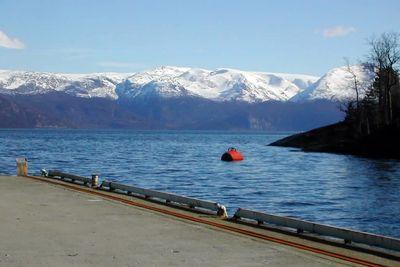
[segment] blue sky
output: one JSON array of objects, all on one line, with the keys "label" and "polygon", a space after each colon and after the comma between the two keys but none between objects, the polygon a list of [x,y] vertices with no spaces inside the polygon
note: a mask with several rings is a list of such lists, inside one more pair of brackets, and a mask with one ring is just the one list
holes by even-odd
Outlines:
[{"label": "blue sky", "polygon": [[340,0],[333,1],[323,0],[264,1],[172,0],[146,1],[58,0],[30,1],[0,0],[0,69],[9,69],[79,73],[112,71],[119,72],[133,72],[163,65],[198,67],[212,69],[223,67],[235,68],[245,70],[310,74],[321,75],[330,69],[344,64],[343,58],[347,57],[355,62],[365,56],[368,50],[366,39],[374,34],[400,29],[400,1]]}]

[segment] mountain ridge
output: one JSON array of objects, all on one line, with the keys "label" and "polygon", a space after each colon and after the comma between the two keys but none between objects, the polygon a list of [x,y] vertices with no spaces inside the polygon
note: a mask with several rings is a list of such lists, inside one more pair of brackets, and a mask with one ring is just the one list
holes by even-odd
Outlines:
[{"label": "mountain ridge", "polygon": [[[345,75],[344,67],[335,68],[320,78],[315,76],[300,74],[294,74],[263,72],[252,72],[226,68],[219,68],[215,70],[209,70],[198,68],[165,66],[134,73],[102,73],[80,74],[0,70],[0,94],[24,94],[28,95],[41,94],[57,91],[80,97],[102,97],[116,100],[122,98],[131,99],[135,98],[162,97],[166,98],[170,97],[193,96],[218,101],[241,101],[251,103],[271,101],[304,101],[318,99],[331,99],[336,97],[340,101],[351,94],[348,89],[346,95],[341,92],[342,87],[347,86],[351,79]],[[373,75],[369,70],[356,66],[357,73],[361,80],[372,81]],[[328,83],[331,87],[326,86]]]},{"label": "mountain ridge", "polygon": [[[352,80],[338,67],[320,78],[305,75],[259,72],[251,72],[222,68],[210,71],[205,69],[174,67],[169,66],[135,73],[114,73],[68,74],[15,71],[0,71],[0,128],[14,127],[37,128],[114,128],[159,129],[244,130],[278,131],[295,130],[302,131],[343,120],[343,114],[337,107],[345,94],[351,98],[352,88],[348,85]],[[364,75],[362,79],[370,82],[373,75]],[[364,69],[359,70],[364,74]]]}]

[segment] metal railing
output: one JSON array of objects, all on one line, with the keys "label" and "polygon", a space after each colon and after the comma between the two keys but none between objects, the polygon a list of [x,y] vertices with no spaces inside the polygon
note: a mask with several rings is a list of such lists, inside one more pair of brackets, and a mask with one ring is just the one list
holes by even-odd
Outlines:
[{"label": "metal railing", "polygon": [[48,171],[42,170],[42,175],[48,177],[58,177],[63,180],[67,179],[71,181],[72,182],[78,181],[85,185],[92,185],[93,179],[94,178],[89,178],[66,173],[56,170],[50,170]]},{"label": "metal railing", "polygon": [[107,188],[111,191],[118,190],[126,193],[129,195],[139,195],[147,198],[163,200],[167,203],[171,203],[182,204],[189,207],[193,209],[198,208],[207,210],[215,212],[219,216],[223,217],[227,217],[226,208],[222,205],[218,203],[209,201],[202,200],[190,197],[178,195],[170,193],[137,187],[118,183],[109,181],[103,181],[100,187],[103,188]]},{"label": "metal railing", "polygon": [[343,239],[347,244],[352,242],[398,251],[400,251],[400,239],[356,231],[344,228],[335,227],[327,225],[310,222],[298,219],[275,215],[239,208],[234,215],[234,219],[240,219],[242,218],[256,221],[260,224],[264,223],[277,225],[277,226],[295,229],[298,233],[307,232],[325,236]]},{"label": "metal railing", "polygon": [[[233,219],[238,220],[242,219],[255,221],[259,224],[271,224],[280,227],[295,229],[299,233],[309,233],[324,237],[331,237],[344,240],[345,243],[357,243],[387,249],[400,252],[400,239],[373,234],[327,225],[315,223],[303,220],[282,216],[270,214],[239,208],[233,216]],[[217,202],[207,201],[160,191],[122,184],[111,181],[104,181],[98,187],[98,175],[93,174],[91,178],[84,177],[66,173],[56,170],[52,170],[48,171],[42,170],[42,175],[47,177],[58,178],[67,181],[91,186],[96,189],[108,190],[135,196],[140,196],[145,198],[163,202],[168,204],[183,205],[192,209],[203,211],[212,212],[223,218],[229,218],[225,207]]]},{"label": "metal railing", "polygon": [[215,202],[207,201],[180,195],[148,189],[118,183],[110,181],[103,181],[99,187],[98,184],[98,180],[99,178],[97,174],[93,174],[91,178],[75,175],[55,170],[42,170],[42,176],[54,178],[58,178],[65,181],[76,183],[76,182],[96,188],[101,189],[106,189],[112,191],[119,191],[131,195],[143,196],[144,198],[148,198],[156,200],[161,200],[167,203],[182,205],[186,206],[192,209],[195,209],[200,211],[205,210],[209,212],[212,212],[221,217],[226,218],[228,217],[226,209],[223,205]]}]

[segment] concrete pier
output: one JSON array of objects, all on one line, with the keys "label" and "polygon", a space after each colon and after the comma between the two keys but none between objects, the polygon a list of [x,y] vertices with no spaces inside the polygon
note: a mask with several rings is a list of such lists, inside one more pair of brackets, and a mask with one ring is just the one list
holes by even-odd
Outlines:
[{"label": "concrete pier", "polygon": [[[360,266],[346,261],[246,236],[225,231],[209,226],[181,219],[140,208],[126,205],[97,196],[64,188],[61,181],[58,185],[34,180],[24,177],[0,176],[0,266],[267,266]],[[309,241],[300,241],[339,253],[375,262],[384,265],[395,266],[398,262],[339,248],[330,247],[325,244],[316,245]],[[191,216],[213,220],[219,220],[210,216],[191,213]],[[297,238],[270,232],[271,235],[292,240]],[[154,206],[167,207],[151,203]],[[237,225],[242,228],[249,226]]]}]

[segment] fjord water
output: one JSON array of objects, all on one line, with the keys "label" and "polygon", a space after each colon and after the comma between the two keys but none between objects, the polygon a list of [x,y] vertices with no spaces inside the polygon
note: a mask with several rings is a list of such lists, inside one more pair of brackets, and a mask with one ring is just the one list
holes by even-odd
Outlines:
[{"label": "fjord water", "polygon": [[[15,157],[24,156],[29,159],[29,168],[31,173],[39,173],[41,168],[57,169],[76,174],[88,176],[94,172],[100,173],[101,178],[113,179],[128,184],[191,196],[202,199],[217,201],[227,206],[231,215],[238,206],[271,213],[286,215],[318,222],[386,235],[400,237],[400,161],[383,159],[369,159],[352,156],[323,153],[305,153],[292,148],[269,147],[268,144],[291,133],[258,133],[159,131],[82,130],[0,130],[0,174],[15,174]],[[245,160],[241,162],[221,162],[220,157],[229,146],[234,146],[244,153]]]}]

